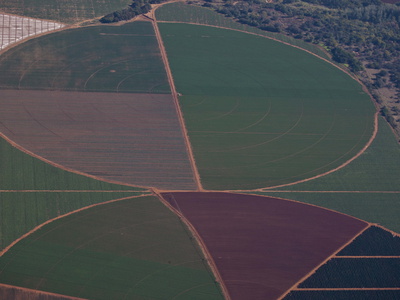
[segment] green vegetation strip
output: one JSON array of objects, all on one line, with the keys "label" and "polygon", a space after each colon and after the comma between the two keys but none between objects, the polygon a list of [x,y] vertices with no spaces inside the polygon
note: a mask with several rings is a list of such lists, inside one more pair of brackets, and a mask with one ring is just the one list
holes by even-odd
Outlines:
[{"label": "green vegetation strip", "polygon": [[214,299],[224,299],[194,239],[180,220],[155,197],[141,197],[94,207],[52,222],[18,243],[0,258],[0,282],[35,289],[91,299]]},{"label": "green vegetation strip", "polygon": [[15,1],[11,0],[0,0],[0,6],[3,12],[21,15],[35,18],[55,20],[67,23],[73,23],[84,20],[102,16],[106,14],[123,8],[132,3],[132,0],[70,0],[66,1],[62,0],[19,0]]},{"label": "green vegetation strip", "polygon": [[338,69],[307,53],[271,40],[239,32],[197,25],[159,23],[178,93],[182,94],[180,101],[203,186],[207,189],[251,189],[284,184],[318,175],[340,165],[358,153],[371,137],[373,130],[373,115],[375,110],[368,96],[362,90],[360,85]]},{"label": "green vegetation strip", "polygon": [[165,70],[163,65],[154,31],[150,22],[134,22],[119,26],[97,26],[67,30],[51,34],[28,41],[4,53],[0,58],[0,89],[41,89],[75,91],[132,92],[137,93],[169,93],[170,91]]},{"label": "green vegetation strip", "polygon": [[182,2],[176,2],[168,4],[162,6],[156,10],[156,17],[158,21],[179,22],[192,23],[215,26],[244,31],[269,37],[310,51],[326,59],[330,59],[330,57],[320,48],[314,45],[304,42],[304,41],[280,34],[266,31],[237,22],[233,18],[228,18],[214,11],[214,10],[192,5]]}]

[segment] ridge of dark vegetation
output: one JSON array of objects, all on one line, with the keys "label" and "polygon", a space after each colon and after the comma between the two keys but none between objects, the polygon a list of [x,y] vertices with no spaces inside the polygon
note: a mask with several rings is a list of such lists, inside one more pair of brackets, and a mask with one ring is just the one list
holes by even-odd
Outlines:
[{"label": "ridge of dark vegetation", "polygon": [[273,0],[269,2],[258,0],[194,0],[187,3],[199,5],[213,9],[219,13],[231,18],[238,22],[264,30],[279,33],[303,40],[321,47],[331,54],[332,60],[343,65],[359,77],[369,90],[381,110],[382,114],[400,136],[400,3],[392,4],[384,3],[379,0]]},{"label": "ridge of dark vegetation", "polygon": [[102,23],[113,23],[121,21],[126,21],[130,20],[139,15],[144,14],[150,11],[151,9],[151,4],[156,4],[161,3],[166,1],[164,0],[133,0],[133,3],[131,4],[126,8],[114,12],[106,15],[100,19],[101,24]]}]

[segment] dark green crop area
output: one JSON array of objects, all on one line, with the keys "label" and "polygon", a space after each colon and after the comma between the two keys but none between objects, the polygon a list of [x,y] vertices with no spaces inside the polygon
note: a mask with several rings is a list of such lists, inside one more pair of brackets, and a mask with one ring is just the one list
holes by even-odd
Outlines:
[{"label": "dark green crop area", "polygon": [[200,250],[188,230],[175,215],[154,197],[141,197],[94,207],[52,222],[18,243],[0,259],[0,281],[3,283],[91,299],[199,299],[210,300],[223,299],[219,288],[205,262]]},{"label": "dark green crop area", "polygon": [[345,291],[331,291],[327,290],[323,291],[301,291],[297,290],[293,291],[284,298],[284,300],[322,300],[320,299],[329,300],[346,300],[350,299],[355,300],[364,300],[366,299],[371,300],[394,299],[398,299],[400,296],[400,290],[367,290]]},{"label": "dark green crop area", "polygon": [[299,285],[299,288],[396,288],[400,287],[399,277],[400,277],[400,258],[333,258],[316,271],[315,273]]},{"label": "dark green crop area", "polygon": [[0,58],[0,89],[32,89],[78,91],[117,92],[150,93],[166,93],[170,91],[164,67],[153,28],[150,22],[134,22],[119,26],[98,26],[66,30],[41,37],[28,41],[4,53]]},{"label": "dark green crop area", "polygon": [[67,0],[69,1],[61,0],[0,0],[0,6],[3,12],[41,19],[46,19],[69,23],[73,23],[87,19],[93,19],[123,8],[132,3],[132,0]]},{"label": "dark green crop area", "polygon": [[203,186],[207,189],[252,189],[285,184],[317,175],[336,167],[348,160],[361,150],[372,135],[374,106],[359,84],[337,68],[307,53],[265,38],[234,31],[195,25],[161,23],[160,28],[178,92],[182,95],[180,101]]}]

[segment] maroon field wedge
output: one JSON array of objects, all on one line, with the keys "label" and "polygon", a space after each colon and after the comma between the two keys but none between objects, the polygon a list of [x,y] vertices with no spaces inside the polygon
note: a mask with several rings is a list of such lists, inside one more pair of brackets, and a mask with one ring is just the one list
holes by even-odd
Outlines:
[{"label": "maroon field wedge", "polygon": [[185,192],[181,193],[165,193],[161,195],[176,210],[186,218],[196,230],[210,254],[232,300],[241,300],[245,299],[260,300],[277,299],[300,280],[344,245],[354,238],[358,233],[369,225],[364,222],[345,215],[324,209],[296,202],[273,198],[259,196],[227,193],[196,193]]}]

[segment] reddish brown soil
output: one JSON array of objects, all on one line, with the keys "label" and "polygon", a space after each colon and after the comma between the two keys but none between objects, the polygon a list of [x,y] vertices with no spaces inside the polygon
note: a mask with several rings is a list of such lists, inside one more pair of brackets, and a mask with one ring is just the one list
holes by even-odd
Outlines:
[{"label": "reddish brown soil", "polygon": [[248,299],[257,300],[276,299],[312,270],[334,253],[363,229],[369,225],[365,222],[337,213],[324,209],[296,202],[267,197],[225,193],[163,193],[162,196],[194,226],[212,257],[232,300]]},{"label": "reddish brown soil", "polygon": [[132,185],[156,187],[162,189],[194,190],[196,186],[184,139],[177,116],[175,105],[171,95],[150,94],[97,93],[1,90],[0,95],[0,131],[8,138],[22,147],[45,159],[65,167],[110,181],[115,181]]}]

